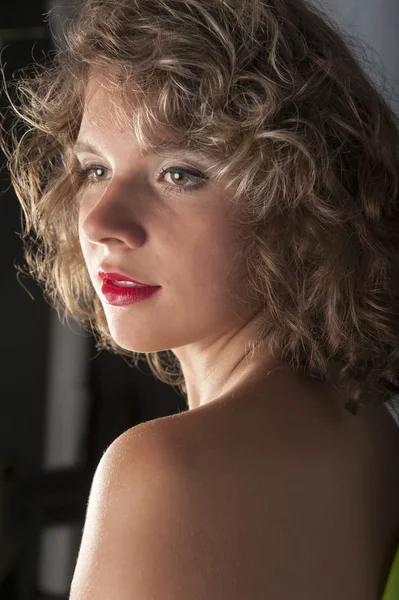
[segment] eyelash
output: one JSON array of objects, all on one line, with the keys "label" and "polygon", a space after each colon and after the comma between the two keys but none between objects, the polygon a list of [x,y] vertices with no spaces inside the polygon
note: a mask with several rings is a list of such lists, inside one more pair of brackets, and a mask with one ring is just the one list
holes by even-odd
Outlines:
[{"label": "eyelash", "polygon": [[[100,180],[93,179],[92,172],[98,169],[106,171],[107,169],[100,165],[92,164],[83,169],[76,168],[76,172],[79,177],[85,180],[85,183],[90,186],[93,185],[99,185],[103,182]],[[184,173],[195,179],[208,180],[207,176],[201,173],[182,167],[173,167],[162,168],[158,175],[164,175],[170,172],[177,173]],[[181,193],[191,192],[199,189],[205,185],[207,181],[202,181],[194,185],[190,185],[185,188],[175,185],[165,187],[166,191]]]}]

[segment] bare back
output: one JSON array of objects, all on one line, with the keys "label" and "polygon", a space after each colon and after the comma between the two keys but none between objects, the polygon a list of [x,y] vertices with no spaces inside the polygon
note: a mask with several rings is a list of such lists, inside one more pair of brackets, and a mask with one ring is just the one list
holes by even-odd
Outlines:
[{"label": "bare back", "polygon": [[285,374],[251,383],[231,396],[194,410],[166,418],[179,442],[176,459],[183,465],[187,491],[192,489],[191,512],[202,524],[214,552],[219,548],[226,580],[230,580],[236,592],[243,581],[242,598],[264,598],[265,589],[274,598],[295,596],[296,600],[308,598],[306,591],[319,579],[318,589],[325,589],[324,600],[379,600],[399,541],[399,429],[384,406],[371,406],[360,415],[352,416],[337,398],[328,398],[324,386]]}]

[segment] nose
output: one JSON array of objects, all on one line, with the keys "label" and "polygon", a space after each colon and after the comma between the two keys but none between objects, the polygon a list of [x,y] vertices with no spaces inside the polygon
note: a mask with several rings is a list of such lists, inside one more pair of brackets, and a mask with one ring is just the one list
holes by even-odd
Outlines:
[{"label": "nose", "polygon": [[138,204],[132,196],[132,186],[123,185],[112,180],[101,194],[95,191],[86,191],[86,200],[84,194],[80,205],[79,226],[82,234],[90,243],[104,245],[118,241],[132,248],[140,246],[144,243],[146,234],[138,215]]}]

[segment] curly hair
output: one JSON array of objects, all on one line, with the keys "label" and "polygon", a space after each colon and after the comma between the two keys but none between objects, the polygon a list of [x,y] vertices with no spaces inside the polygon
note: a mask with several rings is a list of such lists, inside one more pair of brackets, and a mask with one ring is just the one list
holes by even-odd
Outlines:
[{"label": "curly hair", "polygon": [[[7,92],[13,124],[1,140],[11,179],[25,216],[22,238],[30,275],[43,287],[46,299],[64,318],[72,317],[94,332],[98,349],[107,349],[134,360],[145,359],[156,377],[186,393],[181,367],[171,350],[154,353],[135,353],[119,347],[110,335],[102,305],[89,279],[78,238],[79,185],[73,148],[80,127],[87,84],[95,68],[108,75],[122,124],[134,132],[144,152],[162,148],[195,149],[213,158],[208,174],[214,179],[226,178],[232,201],[241,209],[242,223],[251,227],[251,236],[242,240],[250,294],[262,301],[262,322],[251,344],[251,353],[265,340],[272,354],[279,354],[287,367],[329,383],[345,393],[345,407],[355,415],[364,401],[386,402],[399,391],[399,269],[398,118],[356,56],[361,44],[343,32],[320,7],[298,0],[86,0],[65,29],[66,50],[55,52],[49,64],[33,63],[8,85],[16,97]],[[160,123],[174,134],[170,139],[159,139]]]}]

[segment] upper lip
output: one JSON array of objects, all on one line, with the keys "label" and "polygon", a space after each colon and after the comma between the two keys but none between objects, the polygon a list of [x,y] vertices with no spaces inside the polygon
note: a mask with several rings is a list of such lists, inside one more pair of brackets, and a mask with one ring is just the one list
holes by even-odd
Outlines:
[{"label": "upper lip", "polygon": [[[98,272],[98,275],[104,280],[126,281],[149,286],[153,286],[152,284],[148,284],[134,279],[124,274],[123,274],[116,272],[112,272],[106,271],[100,268]],[[160,286],[155,286],[158,287]]]}]

